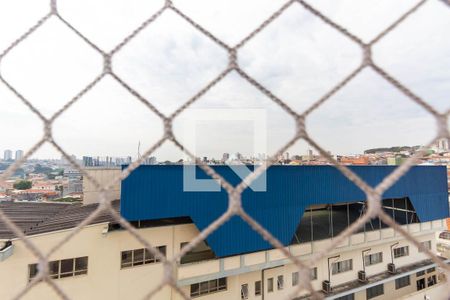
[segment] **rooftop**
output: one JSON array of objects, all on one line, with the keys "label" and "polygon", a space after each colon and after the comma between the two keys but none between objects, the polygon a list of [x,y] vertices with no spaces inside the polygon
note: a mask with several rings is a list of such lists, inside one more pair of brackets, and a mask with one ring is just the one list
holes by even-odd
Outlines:
[{"label": "rooftop", "polygon": [[[32,235],[67,229],[74,228],[94,211],[98,207],[97,203],[88,205],[61,203],[38,203],[0,202],[0,209],[27,235]],[[16,237],[14,233],[2,222],[0,222],[0,239],[11,239]],[[89,224],[95,224],[114,221],[108,212],[102,212]],[[115,210],[119,212],[119,200],[114,200],[112,204]]]}]

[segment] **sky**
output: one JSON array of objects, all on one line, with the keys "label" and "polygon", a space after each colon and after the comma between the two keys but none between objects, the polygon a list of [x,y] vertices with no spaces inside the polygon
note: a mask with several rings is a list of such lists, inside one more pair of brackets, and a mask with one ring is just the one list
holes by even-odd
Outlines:
[{"label": "sky", "polygon": [[[298,112],[302,112],[360,64],[361,48],[296,3],[244,46],[238,54],[239,64],[245,71]],[[366,69],[307,118],[306,126],[311,137],[325,149],[335,154],[356,154],[370,148],[403,145],[427,144],[437,134],[434,118],[370,69]],[[173,112],[226,68],[228,56],[224,50],[171,11],[166,11],[113,57],[114,72],[166,115]],[[103,58],[56,18],[52,17],[40,28],[5,56],[0,65],[1,75],[46,116],[51,116],[90,82],[102,72]],[[53,133],[56,141],[68,154],[100,156],[136,156],[139,142],[143,153],[163,135],[163,126],[160,119],[113,79],[107,76],[55,121]],[[431,0],[373,47],[374,61],[442,113],[450,108],[450,7],[437,0]],[[295,123],[291,116],[233,71],[192,105],[192,109],[238,110],[252,109],[264,112],[266,146],[262,147],[253,145],[255,130],[249,120],[216,120],[199,122],[196,127],[196,155],[220,158],[224,152],[250,155],[263,152],[271,155],[295,135]],[[163,5],[162,1],[134,0],[59,0],[58,7],[60,14],[101,49],[109,51]],[[174,1],[175,6],[229,45],[235,45],[285,2],[277,0],[182,0]],[[368,42],[418,1],[364,0],[316,0],[309,2],[334,21]],[[28,149],[43,136],[43,124],[19,99],[0,82],[0,154],[6,149]],[[48,0],[17,0],[0,3],[0,52],[49,11]],[[185,155],[171,143],[167,142],[153,154],[160,160],[177,160]],[[182,143],[190,139],[182,113],[174,122],[174,134]],[[61,155],[49,145],[45,145],[31,157],[42,158],[57,158]],[[292,154],[305,154],[311,147],[301,140],[287,151]]]}]

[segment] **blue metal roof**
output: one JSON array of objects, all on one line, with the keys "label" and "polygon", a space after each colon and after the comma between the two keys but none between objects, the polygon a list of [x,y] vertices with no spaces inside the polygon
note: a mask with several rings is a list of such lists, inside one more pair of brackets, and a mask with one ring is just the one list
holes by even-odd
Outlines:
[{"label": "blue metal roof", "polygon": [[[364,201],[365,197],[363,192],[332,166],[272,166],[267,172],[267,192],[257,192],[247,189],[242,196],[243,205],[246,212],[286,245],[290,243],[305,209],[312,204],[330,204],[344,202]],[[227,193],[223,190],[216,192],[183,192],[183,165],[156,165],[154,166],[141,166],[122,182],[121,193],[121,215],[129,221],[189,216],[201,231],[226,211],[228,203]],[[445,218],[449,217],[447,171],[445,167],[437,166],[415,166],[382,196],[386,198],[409,197],[421,222]],[[235,216],[207,238],[208,243],[217,256],[221,257],[273,248],[265,241],[242,220]],[[375,186],[386,176],[396,168],[392,166],[351,166],[350,168],[369,184]],[[212,167],[234,186],[242,180],[227,166]],[[197,178],[209,178],[201,169],[197,168]]]}]

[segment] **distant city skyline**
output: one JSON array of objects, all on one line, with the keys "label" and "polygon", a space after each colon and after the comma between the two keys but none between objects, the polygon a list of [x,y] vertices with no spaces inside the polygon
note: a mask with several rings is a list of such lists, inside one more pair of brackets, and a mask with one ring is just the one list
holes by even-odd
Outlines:
[{"label": "distant city skyline", "polygon": [[[260,153],[246,154],[239,151],[232,151],[228,152],[224,152],[216,156],[198,155],[199,158],[207,157],[208,159],[225,160],[236,158],[238,155],[243,157],[250,158],[252,157],[260,159],[267,158],[269,154],[265,153]],[[88,155],[90,154],[79,155],[71,154],[72,158],[83,161],[85,157],[89,157],[92,159],[99,159],[102,161],[107,160],[111,160],[111,163],[117,163],[116,161],[120,159],[124,162],[130,163],[133,160],[137,159],[139,154],[133,155],[122,156],[98,155]],[[360,153],[333,153],[329,150],[330,155],[345,155],[343,156],[362,155],[366,150],[400,147],[411,147],[424,146],[416,144],[417,145],[389,145],[367,149],[365,149]],[[15,150],[15,157],[12,157],[13,151],[9,149],[5,149],[3,152],[3,160],[12,160],[20,159],[24,154],[23,150]],[[294,152],[287,151],[282,154],[288,159],[299,155],[317,155],[317,151],[313,149],[309,148],[304,152]],[[439,139],[431,149],[450,150],[450,141],[446,139]],[[32,157],[29,159],[49,159],[67,161],[61,154],[59,157]],[[156,156],[152,154],[145,161],[150,164],[150,161],[154,163],[154,159],[160,161],[164,161],[168,159],[161,160]],[[174,161],[185,158],[183,155],[178,158],[173,160]]]}]

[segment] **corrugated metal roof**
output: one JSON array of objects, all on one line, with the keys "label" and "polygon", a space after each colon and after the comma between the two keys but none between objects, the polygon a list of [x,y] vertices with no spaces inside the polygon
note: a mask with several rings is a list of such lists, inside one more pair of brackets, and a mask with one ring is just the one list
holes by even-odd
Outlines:
[{"label": "corrugated metal roof", "polygon": [[[32,235],[66,229],[74,228],[96,210],[98,206],[98,202],[93,204],[83,205],[76,205],[66,209],[53,216],[52,218],[49,218],[36,226],[31,228],[25,232],[28,235]],[[91,222],[88,224],[95,224],[107,222],[113,222],[114,220],[108,211],[103,211]],[[112,202],[112,207],[118,211],[120,206],[118,199]]]},{"label": "corrugated metal roof", "polygon": [[[26,235],[32,235],[73,228],[75,227],[91,214],[98,206],[98,204],[81,205],[77,204],[29,203],[5,202],[0,204],[0,207],[6,214],[10,218],[21,228]],[[10,239],[16,236],[3,222],[0,222],[0,239]],[[89,224],[96,224],[106,222],[112,222],[113,220],[109,213],[103,212]],[[115,209],[119,212],[119,200],[116,200],[111,203]]]},{"label": "corrugated metal roof", "polygon": [[[334,203],[364,201],[365,197],[363,192],[332,166],[272,166],[267,173],[267,192],[257,192],[247,189],[242,196],[243,205],[246,211],[285,245],[289,244],[306,207],[312,204],[330,204]],[[141,166],[122,182],[121,195],[121,214],[129,221],[189,216],[201,231],[227,210],[228,200],[226,192],[183,192],[183,165],[158,165],[156,166]],[[384,194],[384,198],[396,198],[409,197],[421,221],[427,221],[449,217],[446,168],[438,166],[415,166]],[[207,241],[217,256],[221,257],[273,248],[238,217],[234,217],[208,237]],[[394,170],[395,166],[351,166],[350,168],[372,186],[376,185],[387,175]],[[232,184],[237,185],[241,180],[228,166],[213,166],[213,168]],[[197,178],[209,178],[202,170],[197,167]]]},{"label": "corrugated metal roof", "polygon": [[[71,204],[35,203],[9,202],[0,202],[0,209],[24,232],[34,226],[53,216],[59,212],[67,208]],[[0,220],[0,238],[5,239],[14,237],[14,233]]]}]

